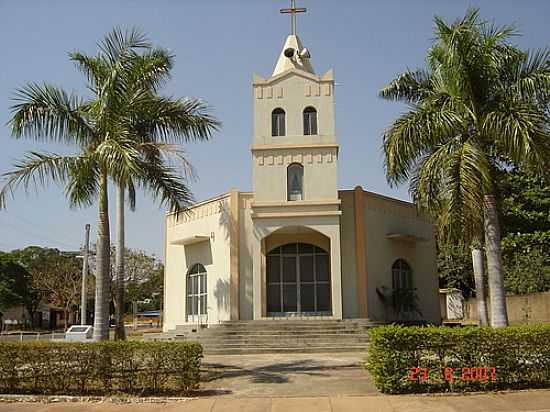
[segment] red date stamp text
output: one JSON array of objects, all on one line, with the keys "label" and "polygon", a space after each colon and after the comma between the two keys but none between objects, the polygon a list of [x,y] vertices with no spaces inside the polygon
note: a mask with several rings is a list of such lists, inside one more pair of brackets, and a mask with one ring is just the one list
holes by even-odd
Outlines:
[{"label": "red date stamp text", "polygon": [[[445,380],[449,382],[460,381],[476,381],[481,382],[496,381],[496,367],[471,367],[455,368],[447,367],[443,369],[443,376]],[[429,368],[414,367],[409,369],[409,373],[407,379],[413,381],[417,381],[421,383],[428,381],[430,377]]]}]

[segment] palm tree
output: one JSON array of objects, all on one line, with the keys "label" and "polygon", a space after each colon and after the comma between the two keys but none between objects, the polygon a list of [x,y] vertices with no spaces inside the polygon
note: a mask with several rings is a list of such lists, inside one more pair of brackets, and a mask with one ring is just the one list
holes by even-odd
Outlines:
[{"label": "palm tree", "polygon": [[[170,147],[152,142],[146,144],[148,151],[159,153],[156,162],[144,155],[143,145],[130,135],[127,94],[132,77],[127,74],[137,50],[149,46],[142,34],[134,30],[125,32],[115,29],[98,45],[104,59],[90,60],[88,67],[82,63],[86,56],[72,55],[87,75],[92,98],[84,99],[49,85],[30,84],[18,91],[10,123],[14,137],[29,137],[34,139],[66,143],[78,147],[79,152],[71,155],[31,152],[21,161],[15,164],[15,169],[5,174],[6,181],[0,192],[0,208],[5,207],[6,195],[22,184],[26,189],[32,186],[45,186],[48,182],[63,183],[71,206],[89,206],[97,199],[98,205],[96,295],[95,299],[94,340],[108,340],[108,323],[110,288],[110,241],[108,207],[108,182],[110,178],[117,185],[126,185],[132,207],[135,203],[136,187],[142,187],[163,203],[176,210],[191,204],[193,198],[179,169],[165,162],[163,156],[170,153]],[[193,114],[205,119],[205,129],[212,130],[218,123],[208,115],[208,109],[201,101],[190,104],[183,100],[167,100],[171,102],[169,111],[162,113],[168,123],[176,125]],[[153,98],[147,93],[141,93],[143,99],[136,99],[156,110],[160,98]],[[106,62],[117,69],[109,72]]]},{"label": "palm tree", "polygon": [[441,18],[435,17],[435,41],[428,54],[426,69],[402,73],[379,93],[383,98],[402,101],[409,105],[409,110],[394,121],[384,134],[384,145],[386,172],[390,184],[396,185],[410,181],[410,192],[419,209],[429,212],[443,225],[450,239],[462,237],[466,242],[484,238],[490,293],[492,327],[502,327],[508,324],[501,263],[500,232],[494,181],[494,170],[512,165],[532,168],[543,172],[548,165],[550,137],[547,114],[543,104],[550,94],[550,55],[548,51],[524,52],[510,45],[508,41],[516,32],[511,26],[497,27],[479,19],[479,10],[468,10],[464,18],[448,24]]},{"label": "palm tree", "polygon": [[[169,78],[173,63],[173,56],[165,49],[151,47],[142,34],[141,54],[136,50],[129,50],[124,53],[118,53],[119,58],[115,60],[108,58],[112,34],[103,41],[97,56],[88,56],[79,52],[72,53],[71,57],[94,85],[100,89],[106,86],[111,78],[118,74],[126,77],[122,100],[125,108],[126,117],[119,119],[121,129],[138,144],[139,149],[147,160],[155,163],[162,162],[162,155],[170,154],[179,159],[187,172],[191,170],[181,150],[173,144],[209,139],[213,130],[219,127],[219,122],[210,116],[200,100],[191,98],[177,99],[162,97],[158,95],[159,90]],[[115,308],[116,314],[115,339],[125,339],[124,320],[124,282],[125,278],[124,261],[124,210],[125,188],[129,188],[131,209],[135,208],[134,182],[130,179],[117,185],[117,226],[116,230],[117,236],[115,252],[116,290]],[[121,32],[119,43],[125,40]]]}]

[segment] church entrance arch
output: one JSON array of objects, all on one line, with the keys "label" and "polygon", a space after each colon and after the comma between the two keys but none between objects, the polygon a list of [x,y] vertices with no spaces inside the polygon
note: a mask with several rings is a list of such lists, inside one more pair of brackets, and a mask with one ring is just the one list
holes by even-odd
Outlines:
[{"label": "church entrance arch", "polygon": [[282,245],[270,250],[266,256],[266,282],[267,316],[286,316],[295,314],[308,315],[331,315],[330,253],[324,249],[312,244],[296,242]]}]

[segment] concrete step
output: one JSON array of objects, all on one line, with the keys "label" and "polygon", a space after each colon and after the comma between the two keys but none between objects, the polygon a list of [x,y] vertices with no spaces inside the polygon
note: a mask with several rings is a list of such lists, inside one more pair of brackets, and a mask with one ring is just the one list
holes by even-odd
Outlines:
[{"label": "concrete step", "polygon": [[236,344],[214,345],[204,344],[203,346],[205,353],[214,350],[228,350],[254,348],[262,348],[269,352],[277,353],[278,349],[281,348],[293,349],[299,351],[314,347],[339,348],[344,351],[348,348],[363,348],[365,351],[369,343],[365,342],[351,342],[346,344],[335,342],[312,342],[307,344],[299,343],[289,344],[291,343],[263,344],[256,343],[246,344]]},{"label": "concrete step", "polygon": [[256,330],[245,331],[247,330],[239,331],[230,331],[208,330],[197,332],[174,331],[169,334],[180,335],[191,337],[204,338],[214,336],[221,336],[229,338],[233,336],[273,336],[275,335],[284,337],[285,336],[295,336],[299,335],[303,336],[326,335],[347,335],[368,334],[368,329],[332,330],[334,329],[325,330],[321,329],[309,330],[297,330],[293,331],[287,330],[280,330],[276,329],[262,330],[254,329]]},{"label": "concrete step", "polygon": [[[328,345],[335,344],[333,345],[365,344],[369,342],[368,337],[361,337],[363,338],[344,339],[346,340],[338,339],[329,339],[321,338],[307,339],[309,338],[301,339],[269,340],[246,339],[229,341],[225,340],[211,339],[213,340],[202,340],[198,341],[204,346],[249,346],[272,345],[275,343],[280,346],[287,345],[299,346],[316,345],[316,344],[323,345]],[[191,339],[183,339],[175,337],[175,340],[196,341]]]},{"label": "concrete step", "polygon": [[366,353],[368,348],[366,345],[344,346],[322,345],[323,346],[291,347],[252,347],[230,348],[209,348],[205,347],[204,352],[207,355],[227,355],[250,354],[290,353],[330,353],[353,352],[362,352]]},{"label": "concrete step", "polygon": [[311,325],[280,325],[266,326],[232,327],[216,326],[218,325],[205,328],[191,328],[184,326],[175,328],[171,331],[178,333],[244,333],[242,332],[248,333],[254,331],[273,331],[290,332],[294,333],[298,332],[321,331],[347,331],[368,330],[371,326],[367,326],[359,325],[355,326],[351,325],[347,326],[333,326]]},{"label": "concrete step", "polygon": [[176,335],[191,340],[202,340],[218,339],[230,341],[231,340],[247,339],[270,340],[300,338],[314,339],[318,338],[331,339],[347,339],[359,337],[369,337],[368,332],[359,332],[355,333],[318,333],[296,334],[282,334],[274,333],[252,334],[233,334],[229,335],[221,334],[197,335],[192,334]]},{"label": "concrete step", "polygon": [[310,353],[329,352],[366,351],[369,339],[368,330],[378,324],[365,320],[341,320],[323,319],[315,320],[293,319],[284,319],[280,320],[238,321],[224,322],[206,327],[200,327],[192,325],[182,325],[167,333],[155,336],[154,339],[196,341],[202,344],[206,354],[239,354],[272,353]]}]

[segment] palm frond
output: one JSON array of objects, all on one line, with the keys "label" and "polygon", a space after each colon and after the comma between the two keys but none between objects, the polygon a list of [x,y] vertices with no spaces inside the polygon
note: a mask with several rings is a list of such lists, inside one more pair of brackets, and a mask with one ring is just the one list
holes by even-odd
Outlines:
[{"label": "palm frond", "polygon": [[135,186],[133,180],[131,178],[126,181],[125,186],[126,189],[128,194],[128,199],[130,210],[134,211],[136,207],[136,193]]},{"label": "palm frond", "polygon": [[135,102],[134,109],[136,114],[134,128],[138,136],[150,136],[149,140],[153,140],[161,142],[169,142],[173,141],[184,142],[206,140],[210,139],[213,132],[221,128],[221,122],[211,115],[209,106],[200,99],[187,98],[183,99],[173,99],[151,95],[143,96],[143,100]]},{"label": "palm frond", "polygon": [[96,199],[99,191],[100,172],[99,165],[93,157],[81,156],[76,159],[74,163],[69,166],[67,183],[65,192],[70,202],[71,207],[87,207],[92,205]]},{"label": "palm frond", "polygon": [[516,71],[516,78],[510,87],[524,99],[536,99],[536,101],[543,103],[550,101],[550,49],[542,49],[527,53]]},{"label": "palm frond", "polygon": [[531,165],[543,169],[547,166],[550,156],[550,135],[548,127],[548,117],[544,110],[534,104],[511,100],[501,102],[494,111],[487,113],[482,124],[482,133],[490,139],[496,146],[501,156],[509,157],[517,166]]},{"label": "palm frond", "polygon": [[430,81],[430,73],[425,70],[417,70],[416,72],[408,71],[400,75],[386,86],[379,92],[379,96],[385,99],[403,101],[411,103],[416,103],[426,97],[433,93],[433,88]]},{"label": "palm frond", "polygon": [[74,61],[76,66],[86,77],[88,81],[95,87],[99,85],[109,77],[109,67],[106,61],[99,56],[89,56],[77,51],[69,53],[70,60]]},{"label": "palm frond", "polygon": [[198,177],[196,171],[193,166],[187,159],[186,153],[180,145],[174,144],[151,142],[140,143],[137,147],[147,162],[163,163],[169,166],[178,167],[182,169],[185,180],[194,180]]},{"label": "palm frond", "polygon": [[94,159],[106,169],[115,182],[120,183],[124,183],[134,175],[140,173],[140,154],[133,140],[119,136],[118,138],[110,138],[103,141],[95,148],[94,155]]},{"label": "palm frond", "polygon": [[41,85],[31,83],[17,91],[13,100],[17,103],[10,108],[13,115],[9,123],[14,137],[20,137],[25,136],[34,138],[38,140],[51,140],[64,143],[75,144],[85,144],[94,138],[94,129],[85,112],[86,103],[76,95],[69,95],[63,90],[47,84]]},{"label": "palm frond", "polygon": [[155,199],[160,201],[161,205],[167,205],[172,210],[178,212],[182,209],[189,207],[193,203],[194,198],[184,180],[179,174],[177,169],[161,164],[156,164],[148,162],[141,162],[141,174],[136,177],[136,181],[139,182],[140,186],[152,194]]},{"label": "palm frond", "polygon": [[386,173],[390,184],[399,184],[404,182],[409,178],[411,169],[420,155],[432,146],[444,143],[447,139],[461,133],[464,121],[462,115],[445,105],[428,104],[424,106],[418,106],[409,112],[399,117],[384,134],[384,146]]},{"label": "palm frond", "polygon": [[144,33],[136,28],[133,28],[124,30],[119,27],[115,27],[112,31],[107,34],[101,42],[97,45],[100,51],[107,59],[110,63],[116,63],[121,58],[133,53],[138,49],[143,49],[150,48],[151,46]]},{"label": "palm frond", "polygon": [[173,67],[174,61],[174,56],[168,50],[160,48],[146,50],[146,51],[133,57],[128,64],[127,69],[128,82],[132,85],[134,89],[139,89],[150,92],[157,92],[161,86],[163,86],[170,77],[170,72]]},{"label": "palm frond", "polygon": [[6,208],[6,196],[9,192],[13,196],[14,191],[22,185],[27,193],[31,187],[37,189],[46,185],[50,181],[57,184],[66,183],[69,178],[71,170],[73,170],[79,159],[77,156],[68,156],[49,153],[42,153],[31,151],[24,156],[23,160],[16,162],[13,170],[2,175],[6,179],[0,191],[0,209]]}]

